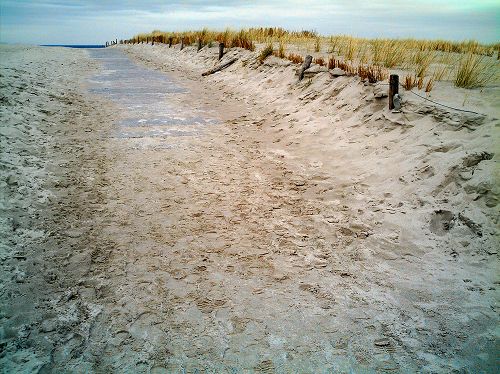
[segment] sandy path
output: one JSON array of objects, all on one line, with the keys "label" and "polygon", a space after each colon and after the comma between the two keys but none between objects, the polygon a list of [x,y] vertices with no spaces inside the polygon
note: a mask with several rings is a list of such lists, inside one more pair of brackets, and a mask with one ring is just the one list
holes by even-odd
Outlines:
[{"label": "sandy path", "polygon": [[[356,193],[332,188],[334,176],[300,158],[281,157],[275,148],[275,126],[284,118],[271,107],[254,105],[225,95],[211,84],[201,84],[195,73],[180,70],[172,82],[185,90],[169,96],[168,106],[180,113],[199,113],[220,125],[198,127],[191,135],[171,136],[183,126],[173,126],[168,137],[147,135],[151,128],[138,126],[126,130],[147,134],[141,137],[124,136],[123,122],[132,116],[119,102],[99,93],[87,94],[94,86],[70,75],[72,69],[86,67],[86,76],[95,81],[94,63],[79,52],[64,50],[56,60],[48,51],[10,51],[13,60],[34,61],[36,67],[25,84],[30,86],[42,76],[48,92],[38,92],[37,119],[51,115],[41,134],[9,136],[10,156],[22,152],[13,138],[48,143],[47,148],[31,147],[29,152],[39,158],[45,189],[37,187],[34,192],[50,191],[50,200],[35,209],[42,216],[32,220],[22,213],[21,202],[30,207],[35,197],[15,198],[26,180],[10,181],[10,174],[32,176],[34,172],[20,168],[21,161],[3,158],[17,166],[5,170],[4,189],[17,209],[5,208],[22,218],[4,222],[3,246],[4,286],[1,303],[11,305],[3,315],[3,365],[19,369],[32,368],[41,372],[194,372],[206,369],[218,372],[283,372],[412,371],[489,370],[494,367],[495,335],[494,295],[485,289],[469,290],[465,281],[490,283],[492,274],[476,275],[485,262],[462,262],[459,268],[447,252],[413,244],[405,238],[381,234],[374,222],[380,217],[370,209],[359,211],[367,201],[356,202]],[[54,89],[76,86],[57,101],[57,113],[43,113]],[[145,113],[174,113],[153,103],[141,109]],[[11,119],[24,101],[5,104]],[[40,237],[27,237],[26,227],[40,226]],[[72,61],[74,68],[59,64]],[[123,80],[120,89],[130,89]],[[361,184],[357,190],[369,194]]]}]

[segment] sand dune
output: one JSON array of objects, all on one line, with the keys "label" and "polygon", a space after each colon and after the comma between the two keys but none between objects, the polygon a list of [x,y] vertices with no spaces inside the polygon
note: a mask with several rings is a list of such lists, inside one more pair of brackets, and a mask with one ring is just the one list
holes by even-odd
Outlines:
[{"label": "sand dune", "polygon": [[[496,309],[498,254],[498,89],[469,92],[463,107],[464,92],[445,85],[436,87],[432,100],[480,113],[459,112],[440,107],[404,92],[403,113],[390,113],[384,96],[386,86],[363,83],[356,78],[311,71],[298,83],[295,66],[271,56],[261,65],[254,53],[237,49],[228,52],[223,61],[236,57],[238,61],[224,71],[202,78],[200,74],[217,64],[217,48],[169,48],[163,45],[113,46],[145,66],[166,72],[173,83],[183,88],[164,101],[172,112],[197,114],[215,123],[183,136],[119,137],[120,123],[133,115],[102,94],[89,92],[90,80],[103,69],[84,50],[2,47],[2,179],[2,309],[2,365],[15,371],[54,372],[192,372],[204,369],[220,372],[322,372],[386,372],[493,372],[496,367],[498,314]],[[145,123],[134,130],[148,132]]]}]

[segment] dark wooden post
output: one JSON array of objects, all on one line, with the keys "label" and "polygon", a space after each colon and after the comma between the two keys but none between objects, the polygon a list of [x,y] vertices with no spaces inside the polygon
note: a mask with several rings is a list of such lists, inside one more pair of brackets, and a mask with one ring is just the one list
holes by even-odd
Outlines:
[{"label": "dark wooden post", "polygon": [[173,38],[174,37],[169,37],[169,48],[172,46]]},{"label": "dark wooden post", "polygon": [[200,37],[198,40],[198,51],[201,50],[202,46],[202,41]]},{"label": "dark wooden post", "polygon": [[310,66],[312,62],[312,57],[311,55],[307,55],[304,60],[303,64],[299,72],[299,81],[301,81],[303,79],[305,70],[307,70]]},{"label": "dark wooden post", "polygon": [[219,44],[219,53],[218,58],[220,61],[223,56],[224,54],[224,48],[225,46],[223,42],[222,42],[220,43]]},{"label": "dark wooden post", "polygon": [[391,74],[390,76],[389,85],[389,110],[390,110],[394,109],[394,105],[393,100],[395,94],[398,94],[399,90],[399,76],[395,74]]},{"label": "dark wooden post", "polygon": [[181,45],[180,49],[181,51],[184,47],[184,38],[181,38]]},{"label": "dark wooden post", "polygon": [[153,35],[151,39],[152,40],[152,44],[150,45],[154,46],[155,37]]}]

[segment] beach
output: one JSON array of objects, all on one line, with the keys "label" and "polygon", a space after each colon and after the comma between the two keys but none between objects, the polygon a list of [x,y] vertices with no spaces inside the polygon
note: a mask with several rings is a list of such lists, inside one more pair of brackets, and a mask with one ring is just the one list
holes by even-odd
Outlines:
[{"label": "beach", "polygon": [[[471,91],[442,84],[433,90],[431,100],[448,105],[442,107],[403,90],[403,112],[393,113],[387,109],[387,86],[313,67],[299,83],[296,64],[271,56],[260,64],[256,53],[233,47],[218,63],[216,47],[144,45],[119,45],[99,51],[1,45],[1,252],[1,366],[8,372],[136,372],[140,373],[223,372],[495,372],[498,363],[498,201],[499,197],[498,134],[500,113],[498,86]],[[200,74],[235,57],[237,61],[225,70],[203,78]]]}]

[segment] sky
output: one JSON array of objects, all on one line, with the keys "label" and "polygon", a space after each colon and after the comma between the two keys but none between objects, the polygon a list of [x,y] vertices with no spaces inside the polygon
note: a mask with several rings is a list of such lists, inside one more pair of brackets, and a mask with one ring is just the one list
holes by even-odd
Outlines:
[{"label": "sky", "polygon": [[315,1],[303,0],[239,0],[218,1],[208,0],[161,1],[157,0],[131,1],[127,0],[77,0],[73,1],[55,0],[0,0],[0,42],[35,44],[100,44],[113,39],[127,39],[138,33],[155,30],[178,31],[207,27],[217,29],[262,26],[277,26],[292,30],[314,30],[324,35],[345,34],[362,37],[404,37],[457,40],[474,39],[487,43],[500,42],[500,0],[319,0]]}]

